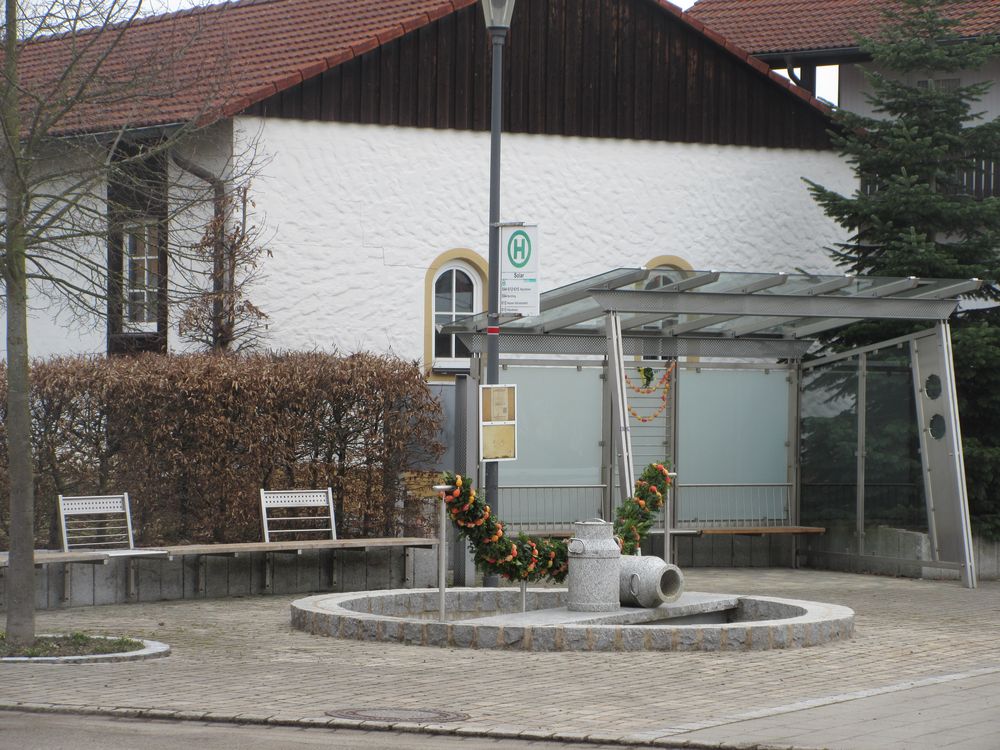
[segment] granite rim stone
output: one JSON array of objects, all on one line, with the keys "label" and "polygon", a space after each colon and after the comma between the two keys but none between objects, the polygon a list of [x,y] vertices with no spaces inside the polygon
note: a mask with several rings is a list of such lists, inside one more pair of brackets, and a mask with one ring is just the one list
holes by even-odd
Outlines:
[{"label": "granite rim stone", "polygon": [[[292,602],[290,621],[294,628],[315,634],[347,639],[443,647],[537,651],[758,651],[819,645],[853,637],[855,612],[844,606],[783,598],[688,592],[677,601],[652,609],[622,607],[618,612],[596,613],[570,612],[565,609],[566,590],[543,588],[527,592],[528,611],[522,613],[519,589],[449,590],[446,594],[446,610],[455,618],[441,623],[437,618],[439,590],[435,589],[356,592],[306,597]],[[671,618],[689,618],[678,624],[670,624]],[[711,618],[698,623],[698,617]]]}]

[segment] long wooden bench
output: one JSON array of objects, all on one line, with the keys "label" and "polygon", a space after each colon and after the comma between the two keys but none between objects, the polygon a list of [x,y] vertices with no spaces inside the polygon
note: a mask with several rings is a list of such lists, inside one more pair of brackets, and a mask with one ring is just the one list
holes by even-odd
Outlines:
[{"label": "long wooden bench", "polygon": [[[757,526],[753,527],[702,528],[695,530],[701,535],[746,535],[753,536],[776,535],[798,535],[803,534],[810,535],[822,535],[827,530],[823,527],[801,526]],[[686,530],[673,530],[677,532]]]},{"label": "long wooden bench", "polygon": [[[236,556],[265,553],[264,589],[270,591],[273,583],[274,555],[282,554],[299,555],[306,551],[381,548],[427,548],[436,546],[437,540],[433,538],[404,537],[351,539],[347,540],[337,539],[334,507],[331,487],[326,489],[260,490],[260,505],[264,541],[170,546],[165,548],[170,558],[188,556],[196,558],[196,591],[203,594],[207,577],[207,556]],[[284,540],[274,538],[287,535],[300,537],[317,535],[321,538]]]},{"label": "long wooden bench", "polygon": [[176,557],[196,557],[196,592],[204,593],[207,576],[207,562],[204,558],[212,556],[240,557],[246,555],[265,553],[264,589],[270,591],[273,581],[273,555],[278,554],[300,555],[310,550],[338,550],[378,548],[432,548],[437,546],[438,540],[434,538],[410,537],[393,537],[389,538],[332,539],[288,541],[223,543],[168,546],[164,548],[170,560]]},{"label": "long wooden bench", "polygon": [[[733,535],[744,535],[755,536],[791,534],[812,534],[817,535],[825,533],[826,529],[822,527],[802,526],[758,526],[754,527],[726,527],[714,528],[710,527],[694,528],[674,528],[670,530],[671,536]],[[573,531],[564,529],[536,531],[525,532],[535,536],[546,537],[567,538],[572,536]],[[647,533],[662,535],[665,531],[661,528],[653,528]]]},{"label": "long wooden bench", "polygon": [[[91,564],[106,564],[110,558],[109,554],[105,552],[95,552],[85,551],[65,552],[50,550],[34,550],[34,567],[53,564],[82,563]],[[0,552],[0,568],[9,567],[9,552]]]},{"label": "long wooden bench", "polygon": [[[803,526],[731,526],[722,527],[672,528],[669,532],[671,540],[681,537],[722,536],[751,536],[760,537],[774,535],[820,535],[826,532],[825,527]],[[549,530],[530,533],[537,536],[568,537],[572,536],[572,532],[568,530]],[[653,527],[647,533],[653,536],[664,536],[666,530],[661,527]],[[675,549],[671,543],[670,550]]]},{"label": "long wooden bench", "polygon": [[[798,567],[795,550],[796,544],[795,539],[800,535],[823,535],[827,530],[823,527],[792,525],[781,526],[777,525],[767,525],[763,526],[741,526],[686,528],[670,529],[671,538],[686,536],[747,536],[754,537],[777,536],[790,536],[792,540],[792,557],[793,567]],[[671,544],[672,558],[676,553],[676,549]],[[660,529],[652,532],[662,534],[664,530]]]},{"label": "long wooden bench", "polygon": [[[337,540],[332,491],[328,488],[323,490],[305,490],[261,491],[260,498],[264,542],[256,542],[174,545],[161,548],[135,548],[128,494],[97,496],[59,496],[58,502],[63,548],[61,552],[35,551],[35,566],[54,564],[106,564],[110,559],[121,557],[129,560],[126,594],[134,599],[136,588],[134,561],[139,558],[159,558],[196,557],[195,590],[204,594],[207,569],[206,556],[235,556],[265,553],[265,590],[270,590],[273,579],[273,555],[282,554],[302,555],[305,551],[380,548],[433,548],[438,544],[437,538],[402,537]],[[70,599],[70,575],[64,577],[63,600]],[[275,535],[303,537],[317,534],[323,538],[274,539]],[[7,555],[2,555],[0,567],[6,567]]]}]

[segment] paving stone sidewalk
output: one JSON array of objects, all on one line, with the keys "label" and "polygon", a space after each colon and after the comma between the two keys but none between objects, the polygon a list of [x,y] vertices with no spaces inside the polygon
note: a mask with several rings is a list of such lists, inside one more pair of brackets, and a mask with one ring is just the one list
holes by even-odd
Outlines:
[{"label": "paving stone sidewalk", "polygon": [[172,656],[147,662],[69,666],[0,664],[0,709],[29,707],[206,718],[320,724],[332,721],[326,712],[349,709],[440,710],[465,713],[469,719],[437,726],[440,731],[578,739],[667,746],[744,746],[754,742],[781,747],[896,748],[1000,749],[1000,582],[986,582],[971,592],[955,582],[933,582],[811,571],[750,569],[685,571],[687,590],[770,595],[844,604],[856,610],[856,636],[850,641],[803,649],[738,653],[531,653],[445,649],[336,640],[293,631],[289,625],[289,598],[268,597],[95,607],[38,613],[39,632],[85,631],[146,637],[171,644]]}]

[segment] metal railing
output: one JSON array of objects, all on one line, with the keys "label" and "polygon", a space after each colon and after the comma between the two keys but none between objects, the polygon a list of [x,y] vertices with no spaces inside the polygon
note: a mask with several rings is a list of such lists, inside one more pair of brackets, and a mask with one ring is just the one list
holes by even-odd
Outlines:
[{"label": "metal railing", "polygon": [[[864,522],[886,525],[899,528],[924,531],[928,527],[927,510],[921,485],[913,482],[866,482],[864,486]],[[811,523],[824,523],[834,521],[856,521],[858,510],[858,487],[856,482],[803,482],[801,486],[801,513],[803,518]]]},{"label": "metal railing", "polygon": [[527,533],[564,532],[570,530],[572,522],[601,516],[605,487],[601,485],[549,485],[545,486],[510,485],[499,487],[500,511],[505,524],[514,532],[523,531]]},{"label": "metal railing", "polygon": [[[676,529],[731,528],[770,526],[778,527],[791,525],[790,504],[794,485],[787,483],[767,484],[763,483],[717,484],[679,484],[676,489]],[[499,488],[502,518],[511,531],[533,533],[567,532],[574,521],[602,516],[604,485],[550,485],[546,486],[508,485]],[[662,525],[662,518],[653,523],[657,529]]]},{"label": "metal railing", "polygon": [[728,528],[774,526],[787,526],[791,524],[790,503],[793,485],[788,483],[774,484],[755,483],[741,484],[721,484],[678,484],[676,495],[676,528]]},{"label": "metal railing", "polygon": [[[992,159],[974,157],[970,168],[957,170],[954,174],[954,180],[951,186],[953,193],[967,195],[979,200],[1000,195],[1000,161]],[[866,195],[872,195],[878,191],[878,180],[870,178],[863,178],[861,182],[861,190]]]}]

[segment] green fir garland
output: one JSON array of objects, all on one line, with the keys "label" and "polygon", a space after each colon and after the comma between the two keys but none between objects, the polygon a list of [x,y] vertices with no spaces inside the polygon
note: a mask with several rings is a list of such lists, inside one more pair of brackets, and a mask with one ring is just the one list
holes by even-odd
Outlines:
[{"label": "green fir garland", "polygon": [[[468,542],[478,568],[485,573],[495,573],[509,580],[524,581],[539,581],[547,578],[558,583],[564,580],[568,571],[567,540],[558,538],[532,536],[522,533],[513,538],[506,533],[504,525],[494,514],[481,495],[460,475],[445,472],[442,482],[453,487],[451,492],[441,492],[451,518]],[[653,515],[663,507],[672,479],[665,463],[649,464],[636,482],[634,493],[619,507],[614,524],[614,533],[623,554],[630,555],[636,551],[653,523]]]}]

